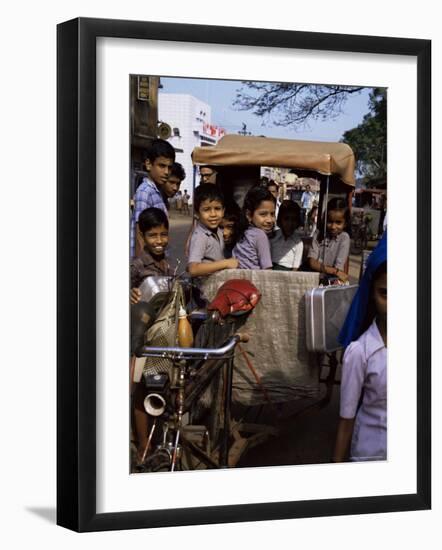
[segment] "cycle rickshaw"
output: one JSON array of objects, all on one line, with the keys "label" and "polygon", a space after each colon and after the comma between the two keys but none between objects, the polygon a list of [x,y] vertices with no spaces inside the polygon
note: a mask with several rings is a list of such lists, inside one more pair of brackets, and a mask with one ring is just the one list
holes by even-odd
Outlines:
[{"label": "cycle rickshaw", "polygon": [[[204,467],[234,467],[247,449],[286,429],[293,420],[293,416],[283,419],[278,416],[278,404],[299,400],[308,404],[298,414],[328,404],[336,380],[337,358],[334,352],[338,349],[337,334],[355,290],[355,284],[342,293],[331,292],[332,300],[323,298],[323,312],[309,311],[306,294],[319,286],[318,273],[298,271],[294,272],[227,270],[212,275],[204,285],[204,293],[209,301],[213,299],[220,286],[230,279],[247,279],[261,291],[261,301],[248,317],[241,320],[242,328],[250,337],[249,344],[238,344],[241,336],[232,336],[239,323],[232,323],[229,334],[225,332],[211,339],[212,346],[187,350],[144,347],[143,356],[170,355],[175,362],[182,361],[181,390],[177,385],[174,410],[169,416],[173,423],[172,437],[154,452],[158,457],[158,449],[163,449],[165,469],[176,469],[177,456],[185,457],[184,447],[193,454],[186,466],[194,469],[196,455],[198,464]],[[319,214],[326,215],[327,199],[336,196],[344,196],[350,208],[354,189],[354,156],[350,146],[340,143],[312,142],[232,135],[227,135],[220,140],[216,146],[195,148],[192,157],[195,167],[206,165],[216,167],[218,184],[229,201],[235,201],[240,208],[247,190],[260,179],[261,167],[284,167],[303,177],[314,177],[320,181]],[[227,344],[229,351],[217,364],[227,364],[226,369],[217,368],[218,377],[207,376],[206,381],[216,380],[215,403],[210,409],[208,424],[216,417],[222,419],[223,425],[217,429],[204,431],[198,443],[185,439],[181,448],[180,439],[183,431],[192,432],[192,408],[189,403],[178,411],[192,391],[184,389],[188,380],[217,357],[217,346],[224,350]],[[266,425],[248,419],[247,411],[268,405],[275,411],[277,421]],[[327,333],[316,330],[317,315],[321,317],[322,324],[327,325]],[[183,430],[182,419],[185,412],[189,413],[188,427]],[[328,376],[323,376],[323,357],[327,357]],[[241,413],[231,421],[232,404]],[[187,359],[200,360],[196,367],[189,366]],[[332,323],[323,322],[326,316],[332,317]],[[307,247],[311,237],[305,235],[304,239]],[[231,338],[225,345],[226,336]],[[238,351],[233,355],[235,344]]]}]

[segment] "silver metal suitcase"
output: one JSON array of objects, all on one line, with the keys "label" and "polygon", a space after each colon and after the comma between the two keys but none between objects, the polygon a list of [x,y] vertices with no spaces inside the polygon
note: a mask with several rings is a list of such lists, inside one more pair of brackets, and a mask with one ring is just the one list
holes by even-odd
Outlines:
[{"label": "silver metal suitcase", "polygon": [[359,285],[334,285],[315,288],[306,292],[305,296],[306,314],[306,346],[309,351],[314,352],[332,352],[342,347],[339,343],[337,339],[346,317],[351,303]]}]

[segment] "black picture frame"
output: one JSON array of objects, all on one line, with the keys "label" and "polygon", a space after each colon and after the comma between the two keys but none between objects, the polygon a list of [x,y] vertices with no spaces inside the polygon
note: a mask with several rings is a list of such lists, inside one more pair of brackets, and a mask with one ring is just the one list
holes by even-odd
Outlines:
[{"label": "black picture frame", "polygon": [[[79,18],[58,25],[57,99],[58,259],[57,267],[58,363],[57,400],[57,524],[79,532],[232,522],[418,510],[429,509],[431,505],[431,340],[431,171],[431,42],[427,40],[210,26],[148,22]],[[417,63],[417,212],[417,428],[417,490],[415,494],[202,507],[198,508],[137,511],[100,514],[96,512],[96,328],[97,318],[95,305],[96,293],[96,195],[96,41],[98,37],[142,39],[332,51],[385,54],[416,57]]]}]

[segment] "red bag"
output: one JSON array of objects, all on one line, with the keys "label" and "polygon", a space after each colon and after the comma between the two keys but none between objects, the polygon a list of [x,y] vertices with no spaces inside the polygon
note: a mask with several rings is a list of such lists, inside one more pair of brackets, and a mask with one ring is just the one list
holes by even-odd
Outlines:
[{"label": "red bag", "polygon": [[254,308],[261,298],[261,295],[257,288],[247,279],[233,279],[225,282],[219,289],[215,297],[208,307],[208,310],[215,310],[219,311],[220,315],[224,317],[229,314],[238,315],[245,313]]}]

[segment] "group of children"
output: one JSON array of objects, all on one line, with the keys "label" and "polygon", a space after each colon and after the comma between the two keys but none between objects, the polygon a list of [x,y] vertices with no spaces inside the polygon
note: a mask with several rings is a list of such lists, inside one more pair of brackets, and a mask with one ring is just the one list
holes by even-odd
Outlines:
[{"label": "group of children", "polygon": [[[319,230],[315,233],[306,260],[303,260],[303,244],[299,230],[301,223],[301,210],[297,203],[287,199],[281,202],[275,219],[276,198],[268,188],[259,184],[251,188],[245,196],[242,209],[226,200],[217,184],[205,179],[195,190],[193,199],[195,220],[188,249],[187,270],[191,277],[204,277],[225,269],[256,269],[297,270],[301,267],[321,273],[323,277],[331,277],[345,283],[348,279],[348,259],[350,247],[350,214],[348,206],[344,200],[335,197],[327,203],[326,222],[319,225]],[[148,158],[149,178],[142,191],[151,190],[151,198],[144,203],[149,205],[139,211],[135,209],[131,228],[136,232],[138,245],[137,252],[131,260],[131,303],[136,304],[140,299],[139,284],[150,275],[169,275],[166,253],[169,240],[169,226],[167,208],[155,202],[159,194],[165,203],[168,176],[174,161],[174,152],[160,144]],[[365,419],[382,391],[378,386],[374,391],[362,391],[366,385],[366,372],[361,365],[365,365],[361,346],[351,345],[347,351],[344,362],[343,389],[340,427],[338,435],[335,460],[341,460],[348,453],[349,437],[362,438],[364,417],[359,408],[365,404]],[[376,339],[378,346],[375,351],[385,350],[386,336],[386,304],[385,300],[385,316],[379,308],[373,313],[370,326],[365,328],[373,333],[371,337],[359,332],[358,337]],[[379,277],[376,273],[370,293],[373,303],[378,307],[377,295],[385,291],[386,267]],[[356,415],[363,417],[354,431]],[[386,455],[376,450],[375,458]],[[385,368],[386,360],[383,355],[380,362]]]},{"label": "group of children", "polygon": [[[242,210],[231,201],[227,204],[219,187],[203,175],[202,182],[194,191],[194,214],[196,219],[190,240],[188,255],[188,273],[195,277],[206,276],[221,270],[230,268],[296,270],[303,264],[303,244],[299,230],[301,225],[301,210],[298,204],[290,200],[279,202],[270,186],[256,185],[249,190],[244,199]],[[163,219],[158,217],[157,209],[162,211],[168,220],[168,200],[178,192],[180,184],[185,175],[181,165],[175,162],[175,152],[168,142],[159,139],[154,141],[146,155],[146,168],[149,174],[137,188],[134,198],[134,209],[131,222],[131,257],[138,266],[142,260],[146,265],[156,261],[163,262],[167,241],[161,250],[146,244],[145,233],[161,227],[164,235],[169,232]],[[349,229],[350,225],[349,209],[343,199],[332,199],[327,206],[327,223],[315,234],[303,268],[321,272],[327,276],[334,276],[343,281],[347,280],[346,266],[350,247]],[[145,219],[141,228],[139,218],[143,212]],[[156,228],[151,225],[157,219],[162,222]],[[146,214],[146,210],[150,211],[151,217]]]},{"label": "group of children", "polygon": [[[226,205],[221,190],[214,184],[203,183],[195,189],[194,203],[197,222],[190,241],[188,261],[188,270],[191,276],[205,276],[227,268],[251,269],[298,270],[303,263],[303,243],[300,230],[300,208],[297,203],[285,199],[280,205],[277,218],[275,220],[276,199],[269,189],[260,185],[253,186],[245,196],[242,211],[235,205]],[[348,232],[350,221],[348,207],[342,199],[333,199],[329,202],[326,227],[315,235],[304,266],[308,269],[318,271],[327,276],[333,276],[343,282],[347,281],[348,277],[346,270],[350,246],[350,238]]]}]

